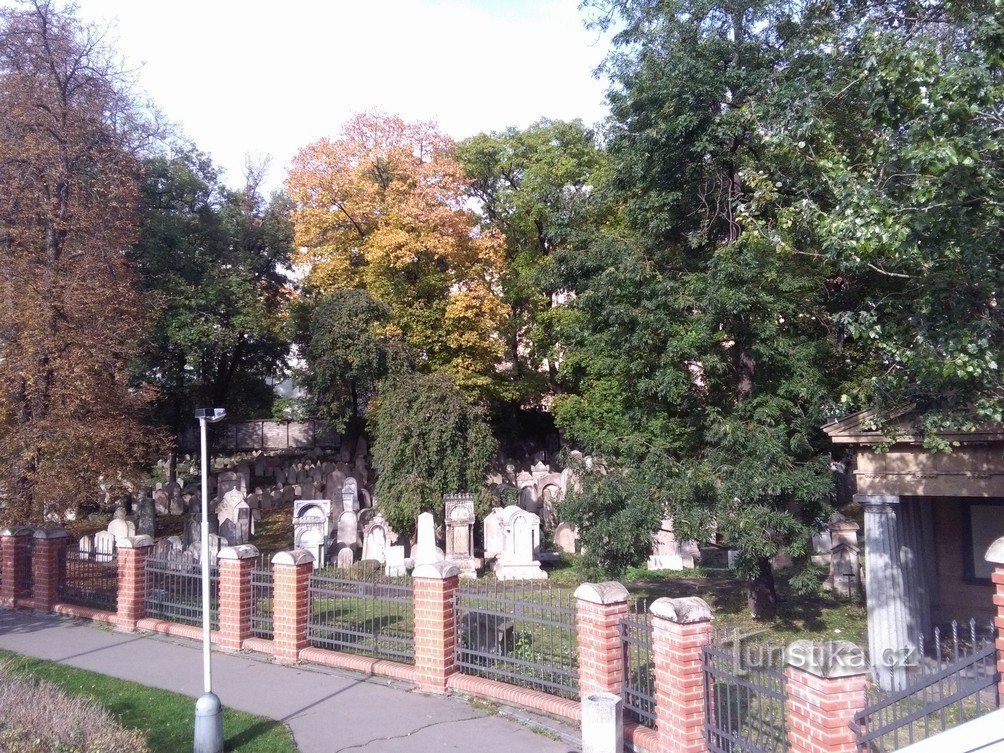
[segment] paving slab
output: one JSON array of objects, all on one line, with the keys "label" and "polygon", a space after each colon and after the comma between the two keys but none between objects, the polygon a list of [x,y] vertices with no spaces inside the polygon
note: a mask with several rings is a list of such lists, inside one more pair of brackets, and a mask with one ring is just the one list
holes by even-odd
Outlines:
[{"label": "paving slab", "polygon": [[[223,654],[213,651],[213,688],[225,706],[288,723],[301,753],[398,753],[432,753],[436,751],[476,751],[480,753],[578,753],[577,730],[569,725],[528,716],[532,724],[552,731],[545,737],[507,714],[494,714],[454,696],[436,696],[419,693],[398,682],[314,665],[280,666],[257,654]],[[99,623],[0,608],[0,648],[196,697],[202,693],[202,664],[201,643],[152,634],[118,633]]]}]

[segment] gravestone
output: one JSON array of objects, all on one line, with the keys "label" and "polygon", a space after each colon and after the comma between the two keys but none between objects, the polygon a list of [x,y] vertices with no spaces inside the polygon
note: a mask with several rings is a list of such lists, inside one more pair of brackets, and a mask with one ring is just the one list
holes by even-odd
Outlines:
[{"label": "gravestone", "polygon": [[359,528],[358,517],[356,513],[352,511],[347,511],[340,514],[337,521],[336,542],[339,547],[346,546],[352,549],[354,554],[359,548]]},{"label": "gravestone", "polygon": [[91,559],[94,551],[94,543],[92,537],[86,535],[81,537],[78,543],[78,551],[82,559]]},{"label": "gravestone", "polygon": [[315,567],[320,567],[318,556],[325,560],[327,542],[331,531],[331,502],[325,499],[297,500],[293,506],[293,549],[303,548],[315,554]]},{"label": "gravestone", "polygon": [[312,480],[308,480],[301,484],[299,497],[305,499],[312,499],[316,498],[315,488]]},{"label": "gravestone", "polygon": [[174,535],[166,538],[166,540],[173,550],[180,552],[184,547],[183,542],[181,537]]},{"label": "gravestone", "polygon": [[399,577],[407,575],[407,570],[405,564],[404,545],[395,545],[387,547],[386,554],[385,575],[389,577]]},{"label": "gravestone", "polygon": [[136,531],[135,524],[126,520],[126,510],[122,507],[118,507],[115,511],[113,520],[109,522],[107,532],[112,535],[114,539],[132,537],[136,535]]},{"label": "gravestone", "polygon": [[157,514],[166,515],[170,513],[170,504],[171,500],[169,495],[165,489],[158,489],[153,492],[152,499]]},{"label": "gravestone", "polygon": [[504,533],[502,519],[503,508],[494,508],[485,518],[483,525],[484,527],[484,556],[485,560],[495,559],[502,552],[504,545]]},{"label": "gravestone", "polygon": [[693,556],[684,553],[675,535],[672,517],[662,520],[659,531],[651,536],[651,555],[648,559],[648,570],[679,570],[693,568],[695,565]]},{"label": "gravestone", "polygon": [[481,563],[473,554],[475,516],[473,495],[445,495],[444,500],[444,519],[446,524],[445,551],[446,560],[458,566],[462,577],[477,578],[477,570]]},{"label": "gravestone", "polygon": [[547,579],[547,573],[541,569],[539,561],[536,557],[539,549],[539,536],[540,520],[538,516],[525,510],[518,506],[513,505],[505,508],[502,512],[502,519],[504,535],[504,547],[494,566],[494,571],[498,580],[540,580]]},{"label": "gravestone", "polygon": [[243,477],[234,472],[229,470],[221,473],[217,476],[217,498],[222,498],[232,490],[245,491],[247,487],[243,487],[244,481]]},{"label": "gravestone", "polygon": [[236,536],[236,510],[239,505],[244,503],[244,496],[243,492],[237,489],[232,489],[225,494],[217,503],[215,516],[218,523],[220,534],[230,542],[232,536]]},{"label": "gravestone", "polygon": [[830,537],[833,545],[830,553],[829,574],[823,585],[825,589],[830,590],[842,596],[849,597],[860,592],[861,583],[860,560],[860,550],[857,539],[858,525],[853,521],[840,516],[831,520],[829,528]]},{"label": "gravestone", "polygon": [[100,531],[94,534],[94,559],[98,562],[110,562],[115,549],[115,535],[108,531]]},{"label": "gravestone", "polygon": [[413,554],[416,566],[427,564],[432,564],[441,560],[436,544],[435,531],[435,522],[433,514],[429,512],[420,513],[417,520],[417,542]]},{"label": "gravestone", "polygon": [[340,569],[347,569],[352,567],[355,561],[355,554],[353,548],[346,545],[344,545],[337,549],[336,560],[336,567]]},{"label": "gravestone", "polygon": [[251,469],[249,463],[243,462],[236,467],[235,472],[241,479],[241,490],[246,493],[251,487]]},{"label": "gravestone", "polygon": [[562,522],[557,525],[554,534],[554,541],[557,548],[564,553],[575,554],[579,537],[577,530],[566,523]]},{"label": "gravestone", "polygon": [[375,560],[383,565],[386,561],[387,549],[397,541],[398,536],[378,512],[364,528],[363,533],[363,541],[362,560]]},{"label": "gravestone", "polygon": [[143,498],[137,502],[137,516],[136,531],[137,535],[147,535],[156,538],[156,528],[155,499]]},{"label": "gravestone", "polygon": [[347,477],[342,484],[341,497],[343,510],[347,511],[351,510],[356,511],[359,509],[358,484],[355,478],[351,477]]}]

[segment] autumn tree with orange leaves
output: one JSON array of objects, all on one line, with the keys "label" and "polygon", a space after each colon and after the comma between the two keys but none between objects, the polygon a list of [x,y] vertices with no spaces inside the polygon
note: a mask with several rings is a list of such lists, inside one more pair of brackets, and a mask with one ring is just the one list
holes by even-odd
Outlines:
[{"label": "autumn tree with orange leaves", "polygon": [[125,252],[135,237],[138,180],[137,143],[139,118],[119,79],[99,33],[81,24],[71,11],[57,11],[49,2],[38,1],[0,12],[0,456],[3,523],[42,523],[47,513],[95,496],[100,475],[109,487],[144,460],[154,436],[139,421],[145,405],[145,394],[130,388],[129,367],[141,335],[141,307]]},{"label": "autumn tree with orange leaves", "polygon": [[476,219],[467,206],[464,172],[454,155],[454,143],[429,123],[407,123],[395,116],[367,112],[350,119],[337,139],[322,139],[303,148],[295,158],[285,186],[295,205],[293,216],[300,263],[309,267],[305,285],[323,295],[338,290],[361,289],[390,308],[390,318],[382,334],[403,339],[419,355],[417,360],[430,370],[446,372],[470,397],[489,397],[497,385],[495,368],[504,351],[497,332],[508,312],[496,289],[504,257],[504,239],[495,232],[479,233]]}]

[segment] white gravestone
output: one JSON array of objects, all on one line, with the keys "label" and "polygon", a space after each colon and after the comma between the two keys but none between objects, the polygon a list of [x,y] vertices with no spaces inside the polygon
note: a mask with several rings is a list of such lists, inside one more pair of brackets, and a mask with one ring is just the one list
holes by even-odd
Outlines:
[{"label": "white gravestone", "polygon": [[98,562],[110,562],[115,549],[115,538],[114,534],[108,531],[100,531],[94,534],[94,548],[95,560]]},{"label": "white gravestone", "polygon": [[395,545],[387,547],[386,554],[385,575],[389,577],[398,577],[407,575],[407,570],[405,564],[404,545]]},{"label": "white gravestone", "polygon": [[343,510],[348,511],[357,511],[359,507],[358,485],[356,479],[352,477],[347,477],[342,484],[341,495]]},{"label": "white gravestone", "polygon": [[539,546],[539,534],[540,520],[538,516],[514,505],[503,509],[502,519],[505,538],[503,550],[495,564],[494,571],[498,580],[540,580],[547,579],[547,573],[542,570],[536,556]]},{"label": "white gravestone", "polygon": [[436,544],[434,515],[430,512],[420,513],[417,520],[417,542],[413,554],[416,566],[435,563],[441,560]]},{"label": "white gravestone", "polygon": [[484,527],[484,556],[486,560],[495,559],[502,552],[504,545],[504,533],[502,519],[503,508],[494,508],[485,518],[483,525]]}]

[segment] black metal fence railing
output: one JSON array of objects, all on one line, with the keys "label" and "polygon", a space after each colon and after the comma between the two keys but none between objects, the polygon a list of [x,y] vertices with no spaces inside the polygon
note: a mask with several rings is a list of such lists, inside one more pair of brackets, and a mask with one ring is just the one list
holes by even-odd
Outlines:
[{"label": "black metal fence railing", "polygon": [[[146,584],[145,607],[147,616],[160,618],[168,621],[198,626],[202,626],[202,614],[201,565],[185,553],[150,558],[146,560]],[[218,608],[219,574],[218,566],[212,564],[209,568],[210,582],[210,624],[213,629],[218,629]]]},{"label": "black metal fence railing", "polygon": [[350,579],[344,570],[322,569],[314,572],[309,579],[309,607],[308,640],[315,647],[348,652],[409,663],[414,662],[414,607],[413,588],[409,577],[389,578],[378,572],[360,572]]},{"label": "black metal fence railing", "polygon": [[463,584],[455,594],[455,610],[457,627],[456,662],[462,672],[578,700],[578,651],[575,618],[575,603],[572,591],[533,581],[487,581],[481,583]]},{"label": "black metal fence railing", "polygon": [[734,635],[729,639],[720,639],[702,648],[702,655],[705,689],[705,738],[710,753],[782,753],[789,749],[786,715],[786,683],[783,647],[748,641]]},{"label": "black metal fence railing", "polygon": [[15,598],[29,598],[33,595],[34,585],[32,560],[35,540],[31,537],[25,537],[19,544],[15,561],[15,566],[17,590],[15,594]]},{"label": "black metal fence railing", "polygon": [[107,611],[115,611],[117,607],[118,579],[117,564],[117,554],[104,555],[99,558],[92,553],[70,549],[65,552],[65,573],[60,586],[60,601],[67,603]]},{"label": "black metal fence railing", "polygon": [[268,557],[263,557],[252,567],[251,576],[252,604],[251,609],[251,632],[254,636],[267,639],[273,639],[273,614],[274,584],[273,571]]},{"label": "black metal fence railing", "polygon": [[646,602],[640,601],[635,603],[632,612],[620,621],[620,628],[624,673],[624,682],[622,694],[625,713],[644,725],[650,727],[655,727],[654,670],[654,664],[652,656],[652,628]]},{"label": "black metal fence railing", "polygon": [[869,753],[886,753],[923,740],[997,709],[999,702],[999,676],[993,626],[982,635],[974,619],[963,628],[955,621],[946,632],[936,627],[932,641],[918,640],[916,660],[905,662],[903,667],[891,667],[888,671],[899,670],[897,689],[883,691],[873,683],[869,689],[869,705],[855,716],[851,727],[856,736],[859,750]]}]

